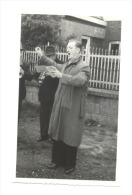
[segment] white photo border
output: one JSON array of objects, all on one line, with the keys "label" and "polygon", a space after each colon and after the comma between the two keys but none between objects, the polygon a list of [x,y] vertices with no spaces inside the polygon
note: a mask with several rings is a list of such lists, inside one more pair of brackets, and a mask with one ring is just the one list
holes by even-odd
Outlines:
[{"label": "white photo border", "polygon": [[[16,186],[17,191],[21,185],[22,189],[24,184],[30,184],[31,187],[35,184],[56,185],[63,186],[67,185],[69,186],[114,187],[122,189],[121,193],[124,193],[123,189],[132,182],[129,172],[132,170],[131,165],[131,136],[132,134],[130,130],[131,126],[131,113],[130,109],[131,103],[131,66],[131,52],[132,52],[130,43],[132,40],[131,36],[132,32],[132,27],[130,1],[106,1],[108,2],[100,1],[71,1],[67,3],[67,1],[7,1],[3,1],[2,12],[2,37],[2,45],[1,49],[2,53],[1,69],[2,73],[2,81],[1,87],[3,96],[2,99],[2,112],[3,117],[1,138],[2,149],[7,149],[8,153],[7,157],[5,150],[2,150],[2,172],[3,182],[6,181],[7,183],[3,185],[9,184],[9,188]],[[21,179],[15,177],[16,167],[16,158],[17,136],[17,124],[18,80],[20,48],[21,14],[46,14],[69,15],[72,13],[82,15],[92,15],[101,16],[99,15],[110,17],[112,16],[117,17],[121,17],[122,25],[121,50],[121,61],[120,80],[119,103],[118,135],[117,160],[117,168],[116,175],[117,179],[115,182],[99,181],[83,181],[42,179]],[[98,187],[94,190],[98,193]],[[40,186],[36,185],[36,189]],[[3,74],[5,71],[7,75]],[[124,144],[124,138],[126,144]],[[4,171],[6,168],[6,174]]]}]

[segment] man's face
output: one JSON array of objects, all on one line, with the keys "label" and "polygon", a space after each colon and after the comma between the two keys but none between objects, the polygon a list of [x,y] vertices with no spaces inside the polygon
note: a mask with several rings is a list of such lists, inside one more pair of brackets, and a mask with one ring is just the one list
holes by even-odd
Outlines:
[{"label": "man's face", "polygon": [[73,59],[74,58],[79,54],[80,50],[80,49],[76,47],[76,43],[74,42],[69,42],[67,46],[68,59]]}]

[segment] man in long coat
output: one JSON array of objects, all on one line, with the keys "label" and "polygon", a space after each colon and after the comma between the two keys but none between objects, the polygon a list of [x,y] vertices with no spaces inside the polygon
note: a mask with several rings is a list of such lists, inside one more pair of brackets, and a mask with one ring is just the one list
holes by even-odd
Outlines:
[{"label": "man in long coat", "polygon": [[74,171],[76,163],[77,149],[80,144],[82,136],[84,122],[84,118],[86,105],[86,97],[88,84],[89,80],[90,71],[88,65],[82,61],[81,56],[81,43],[76,40],[70,40],[67,46],[68,60],[63,66],[59,64],[48,58],[44,55],[39,47],[35,48],[38,54],[45,62],[49,66],[53,66],[57,68],[51,72],[52,77],[56,77],[60,79],[57,91],[56,90],[55,98],[50,120],[49,129],[49,134],[53,140],[52,157],[52,161],[49,168],[55,168],[59,166],[65,166],[65,172],[68,174]]}]

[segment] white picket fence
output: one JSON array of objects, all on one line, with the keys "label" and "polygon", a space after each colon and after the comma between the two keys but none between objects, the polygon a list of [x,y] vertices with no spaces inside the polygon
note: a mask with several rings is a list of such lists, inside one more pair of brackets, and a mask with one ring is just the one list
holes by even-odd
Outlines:
[{"label": "white picket fence", "polygon": [[[118,55],[104,55],[103,52],[93,53],[95,52],[93,52],[89,54],[91,55],[87,61],[87,56],[84,54],[82,54],[82,60],[88,62],[89,62],[90,70],[90,87],[93,88],[97,88],[110,90],[114,90],[118,91],[119,89],[119,84],[120,66],[120,56]],[[36,52],[34,51],[26,51],[21,54],[23,54],[23,58],[28,62],[31,62],[31,69],[33,69],[35,64],[38,64],[39,66],[39,58]],[[67,53],[57,53],[57,57],[61,60],[65,62],[66,62],[68,58]]]},{"label": "white picket fence", "polygon": [[90,57],[90,86],[95,88],[99,88],[111,90],[119,90],[119,82],[120,64],[120,56],[112,56],[103,55],[91,54]]}]

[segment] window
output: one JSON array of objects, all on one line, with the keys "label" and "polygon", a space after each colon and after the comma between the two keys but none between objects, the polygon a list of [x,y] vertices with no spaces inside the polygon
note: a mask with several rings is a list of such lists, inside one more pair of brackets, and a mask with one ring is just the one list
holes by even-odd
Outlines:
[{"label": "window", "polygon": [[83,61],[86,61],[89,65],[90,57],[90,37],[86,36],[82,36],[82,57]]},{"label": "window", "polygon": [[120,42],[118,41],[113,41],[109,43],[109,54],[112,55],[120,55]]},{"label": "window", "polygon": [[86,49],[87,39],[82,39],[82,46],[85,50]]},{"label": "window", "polygon": [[86,51],[89,47],[90,49],[90,37],[84,36],[82,36],[82,45],[83,53],[86,54]]}]

